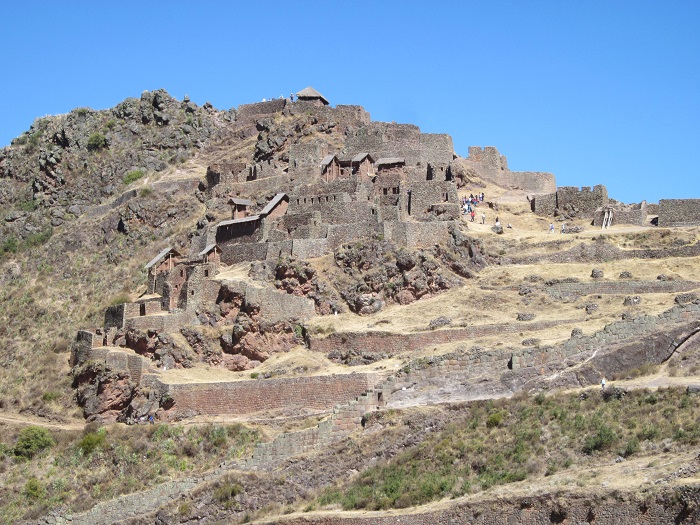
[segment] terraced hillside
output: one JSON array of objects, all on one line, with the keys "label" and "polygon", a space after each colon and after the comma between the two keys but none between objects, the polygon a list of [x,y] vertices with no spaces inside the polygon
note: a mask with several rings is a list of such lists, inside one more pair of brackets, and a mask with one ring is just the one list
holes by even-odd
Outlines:
[{"label": "terraced hillside", "polygon": [[[511,173],[495,148],[475,149],[465,159],[453,154],[448,136],[423,134],[414,126],[372,122],[363,108],[274,101],[223,112],[155,92],[103,112],[84,110],[42,120],[0,154],[2,228],[0,420],[1,468],[0,515],[3,522],[80,523],[427,523],[692,523],[697,517],[697,469],[700,314],[700,226],[659,228],[651,213],[639,224],[621,223],[602,230],[583,206],[562,206],[554,217],[531,211],[554,189],[551,173]],[[474,223],[460,211],[463,198],[483,192]]]}]

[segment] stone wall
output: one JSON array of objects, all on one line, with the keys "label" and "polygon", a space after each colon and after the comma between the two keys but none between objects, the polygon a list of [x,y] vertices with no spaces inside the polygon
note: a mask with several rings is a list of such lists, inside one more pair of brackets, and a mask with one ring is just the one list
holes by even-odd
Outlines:
[{"label": "stone wall", "polygon": [[[510,264],[556,263],[607,262],[615,260],[624,260],[633,258],[646,259],[662,259],[676,257],[693,257],[700,256],[700,242],[676,247],[665,247],[661,249],[628,249],[622,250],[607,242],[584,242],[567,250],[557,252],[550,254],[541,254],[519,257],[512,257],[508,259]],[[602,241],[605,237],[599,237]]]},{"label": "stone wall", "polygon": [[700,225],[700,199],[663,199],[659,201],[658,225],[662,227],[671,227],[696,226]]},{"label": "stone wall", "polygon": [[455,329],[447,329],[424,332],[404,334],[376,331],[334,333],[326,337],[314,335],[310,336],[309,346],[311,350],[321,352],[326,354],[339,349],[346,351],[354,351],[361,354],[368,352],[376,353],[395,354],[406,351],[415,351],[439,344],[470,341],[476,338],[504,333],[515,333],[545,329],[573,321],[569,320],[547,321],[537,322],[485,325]]},{"label": "stone wall", "polygon": [[160,332],[178,332],[181,326],[189,324],[193,321],[193,314],[188,312],[180,312],[176,313],[165,313],[158,315],[150,315],[130,318],[125,321],[125,329],[152,330],[156,330]]},{"label": "stone wall", "polygon": [[469,150],[469,157],[460,161],[463,166],[473,169],[477,176],[485,180],[490,181],[506,188],[519,188],[531,194],[550,194],[556,191],[555,175],[545,172],[513,172],[509,170],[506,157],[500,154],[495,147],[482,147],[472,146]]},{"label": "stone wall", "polygon": [[334,405],[346,402],[364,393],[377,382],[378,378],[375,374],[354,373],[341,375],[251,380],[211,383],[167,384],[167,392],[175,402],[171,411],[186,414],[194,413],[212,415],[224,414],[239,415],[283,408],[300,407],[318,410],[331,410]]},{"label": "stone wall", "polygon": [[237,109],[236,114],[236,121],[256,118],[256,117],[280,112],[286,107],[289,102],[285,97],[281,99],[275,99],[268,101],[256,103],[240,105]]},{"label": "stone wall", "polygon": [[245,292],[245,300],[247,304],[255,304],[259,305],[261,314],[266,321],[275,322],[286,320],[293,318],[300,320],[307,319],[315,315],[315,310],[313,300],[284,293],[272,288],[259,288],[247,284]]},{"label": "stone wall", "polygon": [[[646,225],[647,213],[647,205],[645,200],[640,203],[635,205],[626,206],[618,204],[614,206],[613,219],[612,224],[629,224],[641,226]],[[599,208],[594,214],[593,222],[594,226],[602,227],[605,216],[605,209]]]},{"label": "stone wall", "polygon": [[540,195],[534,196],[531,202],[532,211],[540,215],[553,215],[555,207],[561,210],[570,207],[576,208],[580,214],[593,216],[597,209],[608,205],[609,201],[606,187],[602,185],[597,185],[592,188],[588,187],[583,187],[580,189],[576,187],[558,187],[555,194]]},{"label": "stone wall", "polygon": [[558,283],[546,287],[546,291],[550,296],[558,298],[582,296],[598,294],[628,295],[652,293],[675,293],[688,291],[696,289],[700,287],[700,283],[691,281],[660,281],[604,281],[569,283]]},{"label": "stone wall", "polygon": [[532,496],[479,498],[470,498],[470,501],[443,505],[436,510],[413,509],[403,513],[397,511],[350,513],[326,512],[307,514],[302,517],[276,517],[270,521],[261,521],[260,524],[305,525],[530,525],[550,525],[554,523],[585,525],[592,523],[624,525],[692,524],[700,521],[700,487],[686,486],[661,488],[654,495],[615,491],[615,495],[602,496],[580,491],[571,492],[559,490],[552,494]]},{"label": "stone wall", "polygon": [[458,225],[459,221],[440,221],[438,222],[405,222],[395,223],[389,227],[384,229],[385,238],[393,240],[396,244],[412,249],[414,248],[432,246],[436,244],[449,244],[451,236],[448,229],[451,224]]}]

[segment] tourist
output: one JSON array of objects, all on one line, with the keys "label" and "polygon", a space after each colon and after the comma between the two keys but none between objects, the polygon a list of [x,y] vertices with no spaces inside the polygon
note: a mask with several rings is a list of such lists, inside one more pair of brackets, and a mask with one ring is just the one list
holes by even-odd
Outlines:
[{"label": "tourist", "polygon": [[604,376],[601,381],[601,386],[603,392],[605,389],[606,384],[606,380]]},{"label": "tourist", "polygon": [[550,223],[549,229],[549,233],[552,234],[554,233],[554,224],[552,223]]},{"label": "tourist", "polygon": [[474,222],[475,220],[475,212],[472,208],[471,215],[471,221],[469,222]]},{"label": "tourist", "polygon": [[485,224],[486,219],[486,215],[485,212],[482,212],[481,219],[482,219],[481,223],[484,224]]},{"label": "tourist", "polygon": [[562,223],[561,228],[561,234],[564,234],[565,232],[566,227],[565,223]]}]

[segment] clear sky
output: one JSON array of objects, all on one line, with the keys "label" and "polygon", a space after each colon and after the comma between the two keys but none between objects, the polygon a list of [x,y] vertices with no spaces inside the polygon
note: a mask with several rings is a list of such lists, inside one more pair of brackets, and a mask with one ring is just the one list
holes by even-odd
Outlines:
[{"label": "clear sky", "polygon": [[559,186],[607,185],[610,196],[628,203],[665,198],[700,198],[700,173],[696,156],[700,147],[700,0],[412,1],[203,1],[131,2],[10,0],[3,2],[0,41],[3,74],[0,83],[0,147],[27,129],[36,117],[67,112],[76,107],[109,108],[128,97],[139,97],[142,91],[163,88],[178,99],[186,94],[199,105],[209,101],[219,110],[295,92],[311,85],[334,104],[360,104],[377,120],[417,124],[423,131],[451,134],[457,155],[467,156],[469,145],[496,146],[508,159],[511,170],[553,171]]}]

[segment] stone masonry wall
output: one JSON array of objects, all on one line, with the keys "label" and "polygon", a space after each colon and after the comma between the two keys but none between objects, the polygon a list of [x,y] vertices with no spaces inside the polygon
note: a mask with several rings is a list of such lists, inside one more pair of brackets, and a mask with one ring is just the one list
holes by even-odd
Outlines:
[{"label": "stone masonry wall", "polygon": [[504,333],[514,333],[537,330],[541,330],[571,321],[546,321],[504,325],[500,324],[478,326],[456,329],[448,329],[417,333],[401,334],[377,331],[335,333],[325,337],[311,335],[309,348],[313,351],[327,353],[341,348],[346,351],[367,352],[394,354],[405,351],[414,351],[438,344],[469,341],[475,338]]},{"label": "stone masonry wall", "polygon": [[179,413],[195,413],[212,415],[223,414],[249,414],[262,411],[298,406],[318,410],[329,410],[336,404],[343,403],[364,393],[376,383],[379,378],[374,374],[353,373],[341,375],[252,380],[201,384],[171,384],[167,386],[168,393],[175,402],[172,410]]},{"label": "stone masonry wall", "polygon": [[566,297],[582,296],[598,294],[626,295],[652,293],[675,293],[689,291],[700,287],[700,283],[691,281],[598,281],[596,282],[564,283],[558,283],[547,287],[546,290],[550,296],[559,298]]},{"label": "stone masonry wall", "polygon": [[261,524],[301,525],[529,525],[549,525],[556,523],[575,525],[586,525],[592,523],[624,525],[693,524],[700,520],[700,489],[695,485],[660,489],[654,496],[619,492],[614,496],[597,496],[585,493],[558,491],[551,495],[499,498],[481,498],[445,506],[436,510],[413,511],[409,513],[385,512],[371,512],[340,514],[336,512],[296,517],[277,517],[272,521],[262,521]]},{"label": "stone masonry wall", "polygon": [[658,225],[662,227],[696,226],[700,224],[700,199],[663,199],[659,202]]}]

